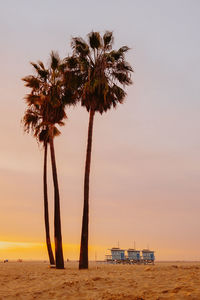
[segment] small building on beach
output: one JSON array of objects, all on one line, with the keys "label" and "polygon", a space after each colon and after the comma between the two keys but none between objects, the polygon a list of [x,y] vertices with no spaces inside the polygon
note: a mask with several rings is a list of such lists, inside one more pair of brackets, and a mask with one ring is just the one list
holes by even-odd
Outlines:
[{"label": "small building on beach", "polygon": [[155,258],[154,251],[152,251],[148,249],[143,249],[142,252],[142,258],[144,263],[152,263],[150,262],[154,263]]},{"label": "small building on beach", "polygon": [[112,252],[111,253],[112,260],[116,261],[121,260],[125,260],[125,250],[121,249],[116,247],[117,248],[112,247],[114,248],[108,249]]},{"label": "small building on beach", "polygon": [[140,262],[140,251],[138,250],[129,248],[127,251],[128,257],[127,256],[128,260],[136,262]]}]

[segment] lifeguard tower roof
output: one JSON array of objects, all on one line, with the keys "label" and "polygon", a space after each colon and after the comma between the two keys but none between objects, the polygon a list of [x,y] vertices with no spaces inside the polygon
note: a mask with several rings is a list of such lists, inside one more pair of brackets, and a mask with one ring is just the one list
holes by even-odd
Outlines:
[{"label": "lifeguard tower roof", "polygon": [[136,252],[140,251],[135,249],[130,248],[128,249],[127,250],[127,251]]},{"label": "lifeguard tower roof", "polygon": [[116,251],[125,251],[125,249],[122,249],[118,247],[114,247],[110,249],[107,250]]}]

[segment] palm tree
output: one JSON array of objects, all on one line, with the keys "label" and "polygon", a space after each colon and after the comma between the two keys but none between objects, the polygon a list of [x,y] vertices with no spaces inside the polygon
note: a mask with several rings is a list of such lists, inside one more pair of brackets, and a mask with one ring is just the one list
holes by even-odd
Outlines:
[{"label": "palm tree", "polygon": [[[27,94],[25,99],[28,107],[25,113],[24,119],[23,119],[26,131],[32,130],[34,134],[39,140],[44,142],[44,191],[45,213],[45,225],[48,220],[48,206],[46,206],[47,202],[46,176],[46,168],[47,146],[50,145],[50,149],[54,190],[54,229],[55,251],[56,268],[63,269],[64,265],[61,228],[60,207],[60,198],[55,155],[54,142],[54,137],[60,134],[60,131],[57,129],[56,124],[61,126],[64,125],[63,120],[67,117],[64,109],[67,102],[67,89],[63,85],[65,64],[60,59],[57,53],[52,52],[50,58],[50,63],[47,69],[41,61],[37,63],[31,63],[36,72],[36,76],[31,75],[24,78],[25,86],[31,88],[31,93]],[[47,224],[46,233],[48,236],[48,230],[49,226]]]},{"label": "palm tree", "polygon": [[105,112],[113,107],[115,108],[118,103],[123,103],[126,94],[123,88],[132,83],[131,76],[132,68],[125,60],[125,54],[129,49],[126,45],[116,50],[112,50],[113,40],[113,32],[106,31],[102,38],[99,32],[92,32],[88,34],[88,43],[80,37],[76,37],[72,39],[73,55],[68,60],[68,65],[78,76],[82,81],[78,89],[81,105],[85,107],[89,113],[89,118],[88,135],[86,156],[84,184],[84,199],[82,225],[81,240],[79,265],[79,269],[88,269],[88,236],[89,214],[89,185],[92,143],[92,138],[94,117],[96,112],[102,113]]}]

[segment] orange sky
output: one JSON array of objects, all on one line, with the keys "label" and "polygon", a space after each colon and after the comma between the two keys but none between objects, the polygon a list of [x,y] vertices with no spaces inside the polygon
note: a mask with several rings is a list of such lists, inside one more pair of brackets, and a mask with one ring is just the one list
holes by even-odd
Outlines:
[{"label": "orange sky", "polygon": [[[0,153],[0,260],[6,258],[47,259],[44,243],[43,201],[42,196],[42,168],[43,154],[33,137],[24,134],[20,122],[25,108],[23,97],[27,91],[20,79],[33,71],[28,62],[40,59],[46,62],[51,50],[57,50],[63,56],[70,52],[70,37],[76,35],[85,37],[90,30],[114,30],[115,46],[119,47],[126,44],[132,48],[128,56],[128,60],[134,68],[134,85],[126,90],[128,94],[125,104],[102,116],[95,116],[91,176],[90,201],[90,258],[103,258],[107,248],[119,245],[124,248],[133,247],[134,241],[139,249],[149,246],[155,250],[157,259],[200,259],[200,243],[198,239],[200,224],[199,212],[200,208],[199,196],[200,192],[200,142],[199,138],[200,124],[199,120],[200,102],[199,72],[200,62],[199,12],[200,5],[198,1],[169,0],[165,2],[156,0],[146,1],[125,1],[121,4],[113,0],[99,2],[95,8],[90,0],[67,3],[61,0],[58,5],[55,1],[21,1],[16,5],[12,0],[0,2],[0,25],[1,37],[0,60],[0,82],[1,108],[0,129],[1,142]],[[88,113],[80,107],[68,110],[68,119],[60,137],[55,142],[61,197],[62,225],[65,258],[77,259],[80,239],[83,193],[83,179],[88,120]],[[49,193],[51,225],[51,233],[53,239],[53,207],[51,170],[49,167]]]}]

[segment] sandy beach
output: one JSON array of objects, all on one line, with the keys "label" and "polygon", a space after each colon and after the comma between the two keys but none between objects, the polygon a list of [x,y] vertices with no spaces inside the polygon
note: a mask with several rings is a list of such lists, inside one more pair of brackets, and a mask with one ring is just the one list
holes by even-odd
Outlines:
[{"label": "sandy beach", "polygon": [[89,270],[78,271],[78,263],[67,262],[65,270],[50,269],[47,262],[9,262],[7,263],[0,263],[0,299],[88,299],[92,300],[103,299],[111,300],[128,299],[132,300],[153,299],[196,299],[200,299],[200,263],[157,263],[154,265],[111,265],[99,263],[91,263]]}]

